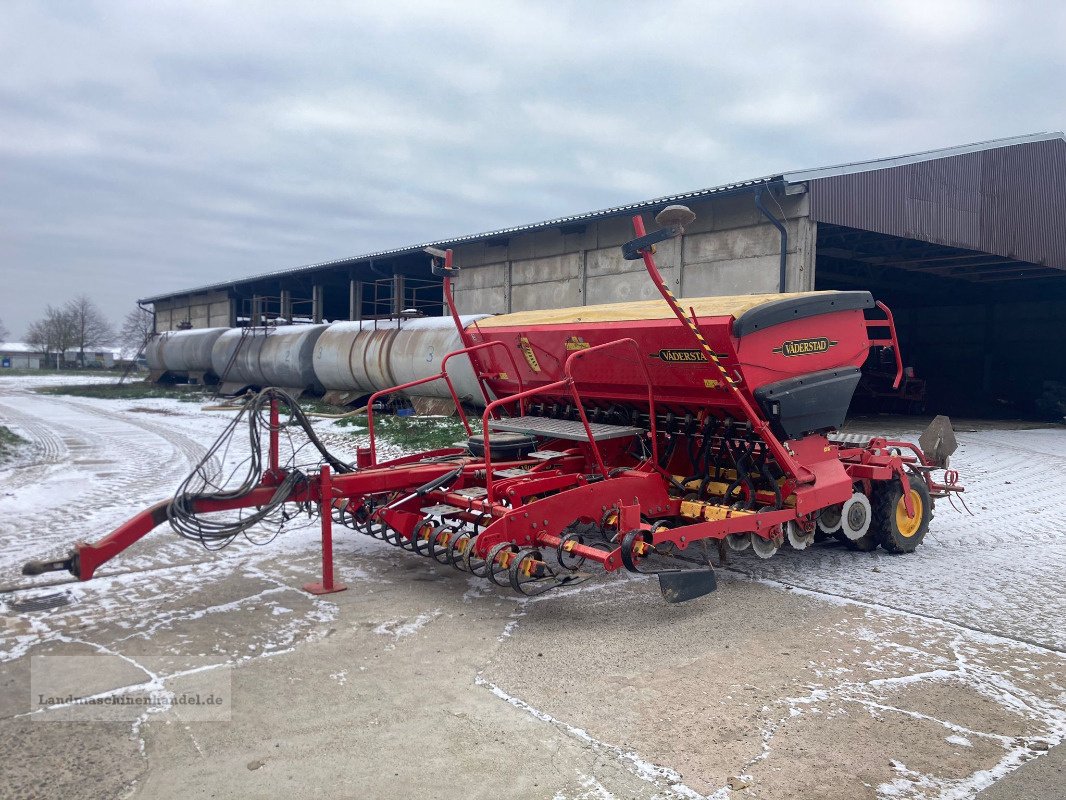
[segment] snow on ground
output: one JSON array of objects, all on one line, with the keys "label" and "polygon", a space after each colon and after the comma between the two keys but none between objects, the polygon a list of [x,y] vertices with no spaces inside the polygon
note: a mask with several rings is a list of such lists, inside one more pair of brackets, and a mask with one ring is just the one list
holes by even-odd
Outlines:
[{"label": "snow on ground", "polygon": [[[922,673],[904,674],[905,646],[885,640],[872,615],[867,644],[876,657],[861,666],[877,676],[862,687],[845,680],[837,689],[789,699],[789,714],[821,714],[839,701],[867,703],[871,714],[900,711],[877,703],[874,692],[901,691],[916,683],[968,682],[1003,706],[1020,703],[1021,712],[1041,718],[1051,745],[1066,732],[1066,714],[1061,705],[1018,690],[1025,681],[1042,679],[1026,660],[1026,653],[1060,659],[1066,649],[1062,575],[1066,573],[1066,428],[1032,430],[996,429],[959,433],[960,448],[954,457],[973,517],[940,501],[926,543],[914,554],[854,553],[832,542],[799,553],[785,548],[768,561],[749,552],[731,553],[728,580],[750,578],[835,603],[860,603],[875,612],[898,610],[896,632],[932,641],[931,625],[950,639],[951,655]],[[0,378],[0,422],[31,441],[32,455],[0,470],[0,588],[42,586],[15,593],[22,599],[51,592],[69,576],[21,577],[20,568],[27,559],[63,556],[74,540],[98,538],[142,508],[169,497],[232,418],[232,412],[204,412],[198,404],[169,399],[107,400],[34,394],[31,386],[77,382],[80,378],[19,376]],[[309,597],[294,587],[315,571],[318,521],[297,518],[266,548],[241,541],[212,553],[162,527],[102,568],[98,578],[85,584],[63,584],[72,604],[43,615],[24,615],[0,632],[0,662],[14,660],[42,642],[85,643],[104,653],[113,648],[128,655],[137,642],[180,655],[189,645],[179,623],[216,620],[234,609],[265,609],[248,628],[230,632],[223,626],[212,652],[229,663],[285,652],[316,637],[338,612],[328,598]],[[352,567],[348,553],[395,552],[374,539],[339,534],[338,578],[349,584],[376,578],[373,558],[359,560],[365,571]],[[922,783],[928,779],[900,763],[898,781],[877,787],[881,797],[949,795],[948,787]],[[342,459],[352,460],[367,437],[318,419],[314,427]],[[433,608],[413,618],[383,620],[373,631],[395,642],[415,634],[441,613]],[[983,744],[985,733],[944,725],[943,740],[963,749]],[[1009,741],[996,777],[1019,763],[1028,746]],[[528,603],[519,603],[500,637],[510,642],[521,627]],[[204,604],[199,596],[204,585],[226,588],[225,600]],[[1011,664],[988,665],[982,648],[997,649]],[[481,583],[467,593],[471,602],[495,589]],[[573,592],[598,592],[609,580],[588,583]],[[379,446],[382,459],[400,454],[400,447]],[[234,467],[243,455],[236,450],[225,455],[226,466]],[[818,673],[811,678],[828,682],[841,677]],[[861,629],[846,633],[864,641]],[[901,438],[917,439],[918,429]]]},{"label": "snow on ground", "polygon": [[[965,501],[973,516],[941,499],[924,543],[914,554],[891,555],[879,549],[871,553],[852,552],[835,543],[800,552],[783,548],[770,560],[761,560],[750,551],[730,555],[731,565],[753,577],[942,619],[977,630],[1066,651],[1066,628],[1062,616],[1064,593],[1062,577],[1066,572],[1066,442],[1066,428],[1026,430],[996,430],[957,434],[960,446],[951,461],[966,489]],[[917,442],[918,429],[901,438]]]},{"label": "snow on ground", "polygon": [[[730,554],[730,566],[755,578],[949,621],[964,627],[1066,651],[1066,627],[1061,623],[1062,576],[1066,571],[1066,497],[1058,490],[1066,484],[1066,428],[1029,430],[991,430],[958,434],[960,446],[952,461],[966,487],[965,498],[973,516],[940,501],[926,542],[915,554],[857,553],[833,543],[798,552],[783,548],[771,560],[758,559],[751,550]],[[28,389],[36,384],[78,380],[67,376],[18,376],[0,380],[0,421],[33,442],[34,460],[0,469],[0,586],[24,583],[18,571],[27,559],[62,555],[74,540],[98,538],[141,508],[169,497],[232,418],[232,412],[204,412],[199,404],[169,399],[109,400],[35,394]],[[240,542],[221,553],[208,553],[163,527],[104,567],[104,572],[135,571],[222,558],[247,557],[250,546]],[[367,444],[366,436],[318,419],[314,427],[340,457],[355,460],[355,447]],[[295,519],[274,547],[303,548],[318,528]],[[388,459],[403,449],[379,441],[379,456]],[[920,430],[903,437],[915,440]]]}]

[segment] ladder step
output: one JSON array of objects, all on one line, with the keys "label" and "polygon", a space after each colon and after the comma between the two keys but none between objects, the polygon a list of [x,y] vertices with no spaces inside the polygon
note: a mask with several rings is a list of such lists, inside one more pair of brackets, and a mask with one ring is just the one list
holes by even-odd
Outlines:
[{"label": "ladder step", "polygon": [[474,486],[455,491],[454,494],[471,499],[478,499],[487,495],[487,489],[482,486]]},{"label": "ladder step", "polygon": [[423,508],[422,513],[428,516],[445,516],[451,514],[460,513],[466,510],[447,504],[438,504],[429,507]]},{"label": "ladder step", "polygon": [[563,452],[552,450],[539,450],[528,453],[528,457],[540,460],[549,460],[567,455]]},{"label": "ladder step", "polygon": [[[490,429],[494,430],[521,433],[531,436],[578,441],[588,441],[589,437],[581,421],[565,420],[543,417],[525,416],[521,417],[493,420],[489,422]],[[589,423],[593,441],[635,436],[644,433],[643,429],[629,426],[610,425],[601,423]]]},{"label": "ladder step", "polygon": [[852,433],[832,433],[827,436],[828,441],[837,445],[848,445],[858,447],[864,447],[869,444],[873,437],[869,435]]},{"label": "ladder step", "polygon": [[508,469],[493,470],[493,476],[497,478],[507,478],[524,477],[528,475],[528,471],[520,468],[506,468]]}]

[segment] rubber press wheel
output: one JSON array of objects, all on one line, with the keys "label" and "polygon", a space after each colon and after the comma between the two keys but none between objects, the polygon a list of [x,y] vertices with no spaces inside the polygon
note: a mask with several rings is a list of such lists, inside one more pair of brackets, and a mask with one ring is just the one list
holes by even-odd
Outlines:
[{"label": "rubber press wheel", "polygon": [[926,483],[918,476],[908,475],[910,498],[915,511],[914,517],[908,517],[901,482],[897,480],[890,481],[878,489],[873,499],[873,518],[872,527],[882,548],[893,553],[906,553],[914,551],[923,540],[932,517],[932,502]]}]

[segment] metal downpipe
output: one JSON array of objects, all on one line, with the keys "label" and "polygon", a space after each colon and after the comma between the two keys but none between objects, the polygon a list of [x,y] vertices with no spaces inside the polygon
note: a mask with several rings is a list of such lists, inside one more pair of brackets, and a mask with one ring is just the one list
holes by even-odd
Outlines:
[{"label": "metal downpipe", "polygon": [[763,194],[766,189],[765,185],[760,187],[755,197],[755,206],[774,227],[779,231],[781,241],[779,263],[779,292],[786,293],[788,234],[787,229],[765,206],[762,201]]}]

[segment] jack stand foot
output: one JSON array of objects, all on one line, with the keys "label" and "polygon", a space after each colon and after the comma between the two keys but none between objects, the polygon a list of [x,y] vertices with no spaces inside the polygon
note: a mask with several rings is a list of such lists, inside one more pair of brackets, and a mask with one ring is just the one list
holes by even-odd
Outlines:
[{"label": "jack stand foot", "polygon": [[328,587],[321,582],[315,582],[306,584],[302,587],[304,591],[314,595],[320,595],[340,592],[347,590],[348,587],[343,584],[335,583]]}]

